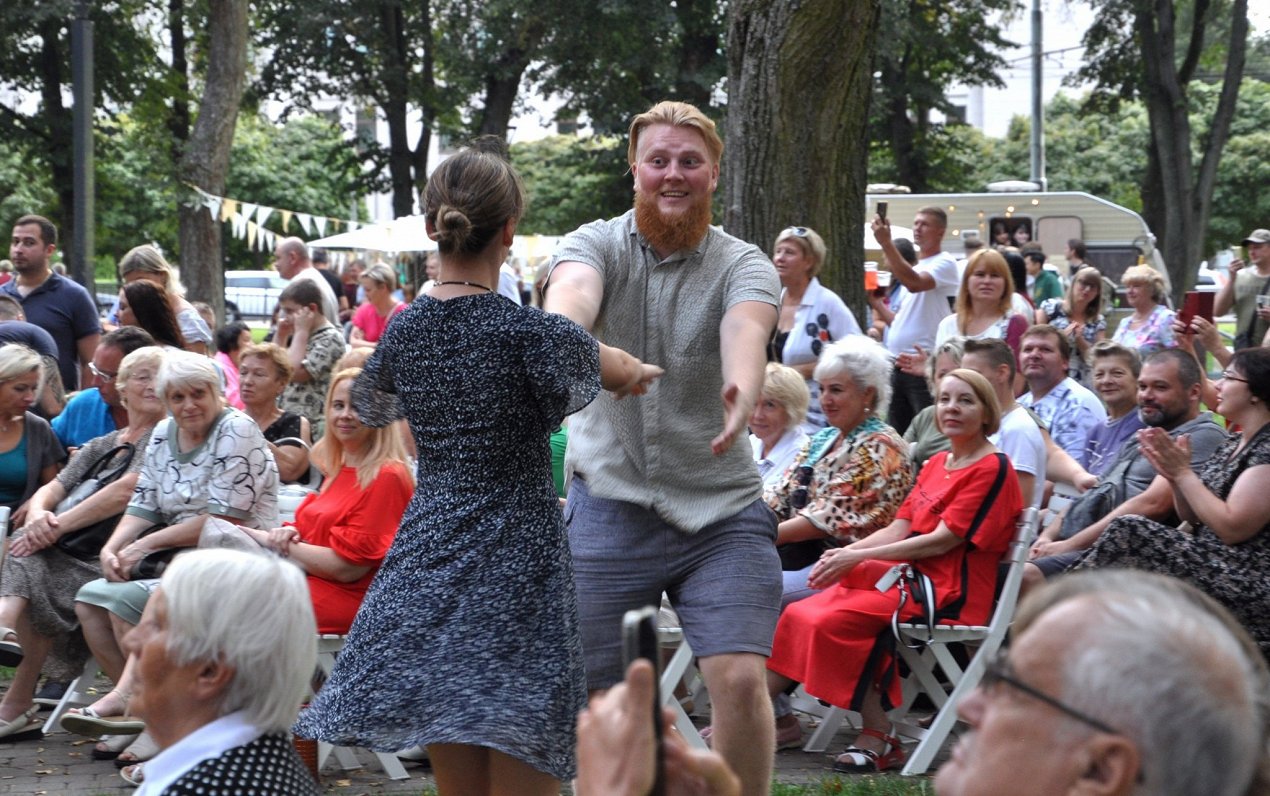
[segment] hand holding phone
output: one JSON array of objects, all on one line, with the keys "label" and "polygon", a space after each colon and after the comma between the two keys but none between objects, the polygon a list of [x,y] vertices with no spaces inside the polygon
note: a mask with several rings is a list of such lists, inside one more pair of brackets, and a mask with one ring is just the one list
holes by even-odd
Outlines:
[{"label": "hand holding phone", "polygon": [[662,796],[665,792],[665,766],[660,685],[660,650],[657,634],[657,609],[651,605],[625,612],[622,622],[622,645],[624,671],[636,659],[648,660],[653,669],[654,683],[652,704],[648,707],[653,722],[655,749],[655,777],[653,787],[649,792],[651,796]]}]

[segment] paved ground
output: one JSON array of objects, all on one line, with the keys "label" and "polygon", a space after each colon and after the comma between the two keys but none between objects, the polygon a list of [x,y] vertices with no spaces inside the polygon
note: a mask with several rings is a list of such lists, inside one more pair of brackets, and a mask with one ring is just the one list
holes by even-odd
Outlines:
[{"label": "paved ground", "polygon": [[[27,796],[111,796],[130,793],[131,788],[122,781],[112,763],[93,760],[91,754],[93,741],[60,732],[45,736],[35,733],[16,739],[0,740],[0,793]],[[331,759],[323,772],[322,784],[326,793],[347,796],[377,796],[381,794],[411,794],[417,796],[433,785],[429,771],[420,764],[406,763],[409,780],[395,781],[387,779],[371,754],[358,753],[364,768],[351,771],[340,771]],[[812,783],[833,775],[831,755],[806,753],[795,750],[778,753],[776,764],[777,781],[791,783]],[[843,730],[830,748],[837,753],[851,737],[850,730]],[[107,685],[104,679],[99,685],[104,691]]]}]

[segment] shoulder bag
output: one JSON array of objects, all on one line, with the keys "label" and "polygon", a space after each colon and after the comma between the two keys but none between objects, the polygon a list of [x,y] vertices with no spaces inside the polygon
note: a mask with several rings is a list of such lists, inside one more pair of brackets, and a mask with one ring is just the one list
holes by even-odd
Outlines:
[{"label": "shoulder bag", "polygon": [[[135,454],[135,447],[127,442],[108,450],[86,470],[82,481],[54,508],[54,514],[59,516],[85,500],[126,473]],[[63,535],[56,540],[55,545],[75,558],[82,560],[94,560],[122,517],[121,513],[100,520],[90,525]],[[115,457],[122,453],[121,461],[111,468],[107,466]]]}]

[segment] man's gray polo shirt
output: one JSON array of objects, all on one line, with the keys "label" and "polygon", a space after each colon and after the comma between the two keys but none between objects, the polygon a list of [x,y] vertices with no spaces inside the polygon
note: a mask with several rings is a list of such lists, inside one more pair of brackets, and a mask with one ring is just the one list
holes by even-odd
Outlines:
[{"label": "man's gray polo shirt", "polygon": [[724,419],[719,326],[726,311],[739,302],[757,301],[778,307],[780,286],[774,266],[762,251],[712,226],[696,249],[679,251],[661,262],[636,227],[632,210],[615,219],[592,222],[565,237],[552,262],[577,261],[595,267],[604,281],[604,297],[593,330],[595,338],[665,370],[646,395],[616,400],[607,391],[571,419],[566,469],[584,478],[592,495],[651,507],[663,520],[690,534],[738,512],[761,496],[761,479],[743,438],[720,457],[713,455],[709,442],[722,431]]}]

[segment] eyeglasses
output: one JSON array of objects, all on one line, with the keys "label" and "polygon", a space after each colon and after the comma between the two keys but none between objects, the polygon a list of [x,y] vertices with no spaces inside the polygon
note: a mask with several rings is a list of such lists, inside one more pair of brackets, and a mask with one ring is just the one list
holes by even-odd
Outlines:
[{"label": "eyeglasses", "polygon": [[813,466],[809,464],[803,464],[798,467],[794,477],[796,487],[790,494],[790,505],[796,511],[805,508],[809,501],[809,486],[811,482],[813,473]]},{"label": "eyeglasses", "polygon": [[778,238],[782,238],[791,235],[797,237],[807,237],[810,231],[809,228],[797,226],[787,228],[781,232]]},{"label": "eyeglasses", "polygon": [[1066,715],[1102,732],[1114,735],[1124,735],[1103,722],[1071,707],[1057,699],[1019,680],[1012,671],[1005,655],[999,652],[986,666],[979,686],[986,692],[991,693],[1002,683],[1058,710]]},{"label": "eyeglasses", "polygon": [[142,385],[146,385],[152,383],[156,378],[155,374],[147,371],[138,371],[130,374],[127,380],[135,382]]},{"label": "eyeglasses", "polygon": [[1221,374],[1220,379],[1226,381],[1234,381],[1247,384],[1249,383],[1248,379],[1224,371]]},{"label": "eyeglasses", "polygon": [[109,372],[101,370],[93,363],[89,362],[89,369],[93,376],[106,382],[111,383],[117,379],[118,373],[116,372]]}]

